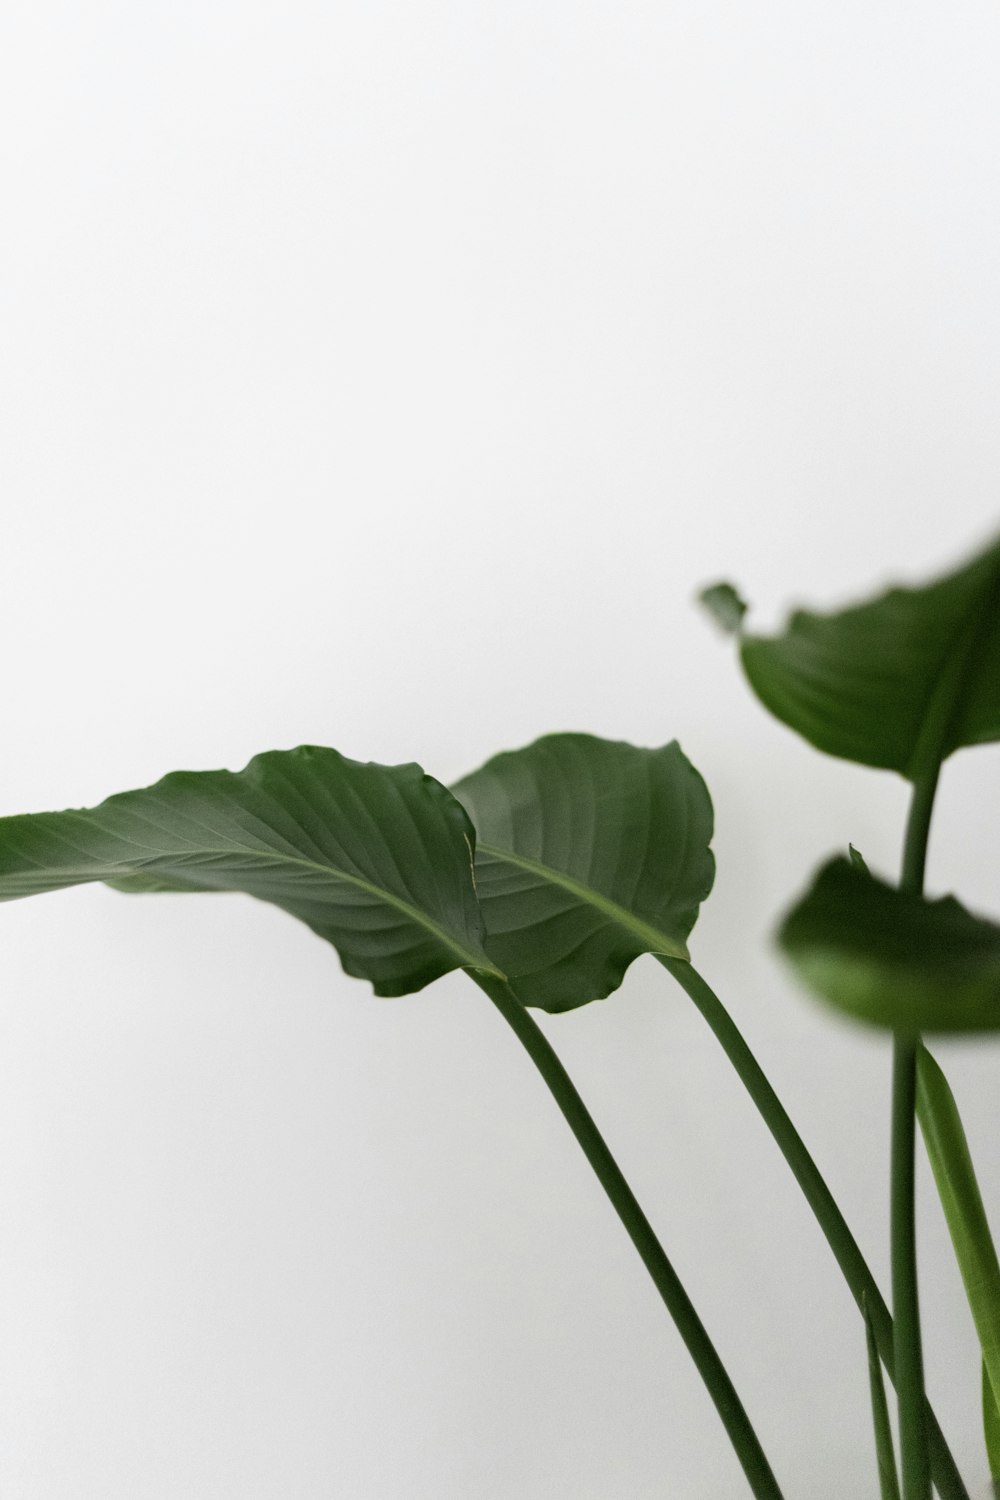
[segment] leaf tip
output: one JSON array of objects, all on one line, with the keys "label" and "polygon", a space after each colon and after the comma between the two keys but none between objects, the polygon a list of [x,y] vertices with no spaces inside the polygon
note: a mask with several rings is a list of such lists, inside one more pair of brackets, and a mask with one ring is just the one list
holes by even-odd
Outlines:
[{"label": "leaf tip", "polygon": [[740,633],[744,617],[749,607],[734,585],[727,581],[722,581],[702,589],[697,597],[698,601],[714,620],[717,625],[726,634],[736,635]]}]

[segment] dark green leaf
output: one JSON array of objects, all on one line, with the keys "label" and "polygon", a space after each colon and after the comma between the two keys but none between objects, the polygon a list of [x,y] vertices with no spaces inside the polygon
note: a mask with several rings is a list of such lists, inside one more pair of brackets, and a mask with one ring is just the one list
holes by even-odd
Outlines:
[{"label": "dark green leaf", "polygon": [[917,1060],[917,1115],[981,1347],[991,1402],[984,1387],[984,1429],[994,1476],[1000,1472],[995,1465],[1000,1455],[995,1392],[1000,1392],[1000,1267],[962,1123],[952,1091],[940,1067],[925,1047],[919,1048]]},{"label": "dark green leaf", "polygon": [[971,914],[951,896],[934,902],[899,890],[855,869],[847,859],[836,859],[821,869],[811,889],[784,920],[778,940],[807,986],[835,1006],[860,1019],[904,1032],[1000,1030],[1000,927]]},{"label": "dark green leaf", "polygon": [[697,598],[713,617],[722,630],[729,634],[734,634],[739,632],[748,607],[734,586],[727,582],[721,582],[703,589]]},{"label": "dark green leaf", "polygon": [[868,875],[870,872],[863,856],[851,843],[848,848],[850,862],[853,868],[859,872]]},{"label": "dark green leaf", "polygon": [[880,1358],[866,1297],[863,1297],[863,1312],[865,1321],[870,1390],[876,1451],[879,1475],[881,1500],[901,1500],[894,1448]]},{"label": "dark green leaf", "polygon": [[0,818],[0,901],[101,880],[125,890],[240,891],[275,905],[301,920],[338,949],[345,972],[371,981],[378,995],[399,995],[416,990],[459,966],[493,969],[482,947],[482,923],[472,879],[474,832],[462,808],[446,789],[413,765],[387,767],[348,760],[331,749],[305,747],[259,755],[242,772],[176,772],[151,787],[113,796],[94,809]]},{"label": "dark green leaf", "polygon": [[795,612],[785,632],[774,639],[747,635],[741,645],[743,665],[754,690],[771,712],[823,751],[867,765],[893,769],[913,779],[960,747],[1000,739],[1000,540],[960,570],[923,588],[893,588],[870,602],[832,614]]},{"label": "dark green leaf", "polygon": [[476,883],[487,926],[487,950],[525,1003],[552,1011],[566,1010],[611,993],[634,958],[648,952],[686,959],[686,939],[713,881],[712,808],[705,784],[675,743],[654,751],[580,734],[555,734],[518,751],[499,755],[453,788],[477,826]]}]

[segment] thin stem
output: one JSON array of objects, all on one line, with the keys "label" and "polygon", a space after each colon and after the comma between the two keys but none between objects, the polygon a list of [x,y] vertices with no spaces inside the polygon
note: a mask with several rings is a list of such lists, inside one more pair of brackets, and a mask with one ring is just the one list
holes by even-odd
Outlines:
[{"label": "thin stem", "polygon": [[[891,1379],[895,1380],[895,1356],[892,1318],[883,1296],[838,1205],[810,1153],[754,1055],[725,1006],[698,971],[688,962],[662,957],[658,960],[687,993],[719,1042],[789,1166],[830,1247],[859,1309],[863,1312],[865,1301],[881,1359]],[[926,1404],[925,1417],[934,1482],[942,1500],[971,1500],[932,1409]]]},{"label": "thin stem", "polygon": [[507,984],[477,971],[469,971],[516,1034],[542,1076],[636,1248],[699,1371],[728,1434],[756,1500],[781,1500],[781,1491],[736,1390],[706,1330],[638,1202],[557,1055],[525,1007]]},{"label": "thin stem", "polygon": [[[927,1434],[924,1418],[925,1400],[918,1289],[915,1216],[915,1145],[916,1061],[920,1040],[919,1034],[896,1033],[894,1040],[891,1127],[890,1235],[893,1302],[896,1331],[898,1412],[903,1500],[928,1500],[930,1488]],[[930,770],[916,779],[907,823],[900,885],[902,889],[918,894],[922,893],[930,826],[940,767],[939,757],[933,757]]]},{"label": "thin stem", "polygon": [[906,827],[900,885],[901,889],[921,894],[923,887],[930,827],[939,776],[939,767],[935,767],[932,773],[915,783]]},{"label": "thin stem", "polygon": [[897,1034],[894,1044],[892,1102],[891,1160],[891,1247],[892,1285],[896,1332],[898,1406],[903,1500],[929,1500],[930,1482],[924,1414],[925,1401],[918,1296],[914,1201],[915,1151],[916,1041]]},{"label": "thin stem", "polygon": [[881,1364],[871,1322],[867,1315],[867,1303],[863,1310],[866,1315],[866,1339],[868,1354],[870,1395],[873,1423],[873,1430],[880,1483],[881,1500],[901,1500],[896,1459]]}]

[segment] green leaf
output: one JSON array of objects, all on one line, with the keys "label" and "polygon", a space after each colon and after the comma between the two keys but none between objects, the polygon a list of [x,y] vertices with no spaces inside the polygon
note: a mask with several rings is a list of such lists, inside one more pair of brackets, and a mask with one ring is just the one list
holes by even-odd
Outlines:
[{"label": "green leaf", "polygon": [[453,788],[477,827],[476,879],[487,928],[487,952],[507,975],[524,1004],[561,1012],[608,994],[618,986],[629,963],[643,952],[687,959],[686,939],[713,881],[712,808],[706,786],[676,743],[654,751],[580,734],[557,734],[493,759]]},{"label": "green leaf", "polygon": [[895,888],[856,869],[847,859],[835,859],[821,869],[811,889],[785,918],[777,939],[808,988],[856,1018],[906,1033],[929,1031],[980,1031],[1000,1029],[1000,927],[973,915],[952,897],[934,901]]},{"label": "green leaf", "polygon": [[721,582],[703,589],[698,596],[699,601],[707,610],[715,620],[718,626],[727,634],[735,634],[739,632],[748,607],[746,603],[732,584],[727,582]]},{"label": "green leaf", "polygon": [[985,1380],[983,1392],[984,1433],[993,1476],[1000,1474],[1000,1419],[996,1410],[1000,1394],[1000,1268],[965,1134],[952,1091],[940,1067],[924,1046],[917,1055],[917,1115],[982,1351]]},{"label": "green leaf", "polygon": [[8,900],[87,882],[102,881],[127,890],[240,891],[282,908],[335,946],[346,973],[372,981],[376,994],[392,996],[413,992],[454,968],[466,966],[496,971],[484,952],[473,878],[474,831],[463,809],[443,786],[414,765],[387,767],[349,760],[329,748],[305,747],[257,756],[243,771],[176,772],[150,787],[113,796],[94,809],[0,818],[0,900]]},{"label": "green leaf", "polygon": [[862,1302],[866,1331],[870,1391],[881,1500],[901,1500],[894,1448],[880,1358],[867,1300],[865,1295]]},{"label": "green leaf", "polygon": [[859,872],[866,875],[870,874],[869,868],[862,854],[857,850],[853,844],[849,844],[848,849],[849,860],[853,868]]},{"label": "green leaf", "polygon": [[893,588],[873,600],[831,615],[796,611],[783,634],[771,639],[747,634],[740,645],[744,669],[758,697],[773,714],[824,752],[870,766],[893,769],[914,780],[960,747],[1000,739],[1000,539],[959,571],[921,588]]},{"label": "green leaf", "polygon": [[1000,1409],[985,1362],[982,1362],[982,1404],[984,1439],[991,1475],[994,1482],[993,1494],[1000,1494]]}]

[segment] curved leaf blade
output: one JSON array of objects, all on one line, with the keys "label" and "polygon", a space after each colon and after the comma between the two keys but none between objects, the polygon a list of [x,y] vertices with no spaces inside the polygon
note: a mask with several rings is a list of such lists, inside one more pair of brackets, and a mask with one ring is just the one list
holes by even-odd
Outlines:
[{"label": "curved leaf blade", "polygon": [[983,1403],[984,1435],[993,1477],[997,1476],[999,1458],[997,1400],[1000,1395],[1000,1267],[961,1118],[951,1089],[939,1065],[923,1045],[917,1054],[917,1115],[981,1348],[984,1372]]},{"label": "curved leaf blade", "polygon": [[495,971],[482,946],[483,927],[473,882],[474,829],[452,794],[415,765],[388,767],[350,760],[331,749],[308,746],[256,756],[243,771],[174,772],[151,787],[112,796],[95,808],[0,818],[0,901],[98,880],[133,891],[239,891],[274,905],[299,919],[336,948],[346,973],[370,980],[378,995],[393,996],[413,992],[453,969],[465,966]]},{"label": "curved leaf blade", "polygon": [[809,891],[785,918],[777,939],[803,981],[816,994],[857,1019],[905,1033],[1000,1030],[1000,927],[972,914],[951,896],[934,901],[897,889],[857,869],[846,859],[835,859],[822,868]]},{"label": "curved leaf blade", "polygon": [[558,734],[542,738],[522,750],[498,755],[452,788],[477,827],[476,881],[487,930],[486,951],[507,975],[523,1002],[555,1013],[611,994],[634,958],[645,952],[687,959],[686,940],[714,879],[714,860],[709,848],[713,825],[712,805],[704,782],[676,743],[652,750],[581,734]]},{"label": "curved leaf blade", "polygon": [[746,635],[741,642],[742,664],[755,693],[772,713],[822,751],[869,766],[895,770],[912,780],[960,747],[1000,740],[1000,539],[959,570],[924,587],[894,587],[874,599],[836,613],[794,612],[783,634],[773,637]]}]

